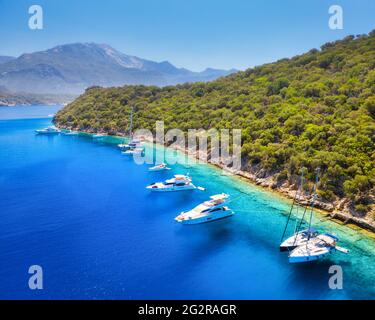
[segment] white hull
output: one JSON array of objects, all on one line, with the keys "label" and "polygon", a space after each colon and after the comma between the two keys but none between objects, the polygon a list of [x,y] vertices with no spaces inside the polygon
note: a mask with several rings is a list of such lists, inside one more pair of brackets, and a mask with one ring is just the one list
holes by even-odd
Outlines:
[{"label": "white hull", "polygon": [[36,134],[50,135],[54,135],[62,133],[60,132],[62,131],[58,129],[53,127],[48,127],[50,128],[35,130]]},{"label": "white hull", "polygon": [[299,263],[310,262],[318,260],[323,258],[332,252],[336,251],[336,244],[337,238],[327,234],[323,234],[317,236],[309,241],[305,244],[298,247],[291,251],[289,258],[289,263]]},{"label": "white hull", "polygon": [[171,169],[165,166],[161,167],[157,166],[153,167],[152,167],[148,169],[150,172],[155,172],[167,170],[169,170]]},{"label": "white hull", "polygon": [[60,133],[61,132],[48,132],[40,130],[36,130],[36,133],[42,135],[56,135]]},{"label": "white hull", "polygon": [[128,156],[139,155],[143,155],[144,153],[144,151],[138,152],[130,152],[124,151],[126,152],[122,152],[122,155]]},{"label": "white hull", "polygon": [[72,132],[62,132],[62,135],[69,136],[74,136],[79,134],[79,133],[74,131]]},{"label": "white hull", "polygon": [[158,188],[153,188],[149,186],[145,188],[153,192],[169,192],[184,191],[188,191],[196,189],[196,186],[192,185],[184,186],[164,187]]},{"label": "white hull", "polygon": [[[295,252],[296,253],[290,255],[289,258],[289,262],[292,263],[302,263],[315,261],[320,259],[323,258],[329,254],[334,251],[337,251],[333,248],[325,248],[314,254],[305,252],[301,253]],[[295,250],[299,249],[300,248],[296,248]]]},{"label": "white hull", "polygon": [[230,217],[234,215],[234,212],[231,210],[222,210],[219,212],[215,213],[204,216],[197,218],[188,219],[184,220],[179,220],[176,218],[175,220],[180,223],[185,225],[189,225],[205,223],[214,221]]}]

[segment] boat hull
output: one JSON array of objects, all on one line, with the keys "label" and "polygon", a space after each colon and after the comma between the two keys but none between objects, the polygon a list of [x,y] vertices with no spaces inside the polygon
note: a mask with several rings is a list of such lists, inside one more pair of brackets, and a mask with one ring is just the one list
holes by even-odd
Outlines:
[{"label": "boat hull", "polygon": [[230,210],[226,210],[228,211],[220,213],[213,215],[211,215],[194,219],[178,220],[176,218],[176,221],[184,225],[190,225],[206,223],[215,221],[220,220],[231,217],[234,215],[234,212]]},{"label": "boat hull", "polygon": [[163,168],[149,168],[149,171],[152,172],[157,172],[161,171],[170,170],[170,168],[165,167]]},{"label": "boat hull", "polygon": [[188,186],[190,187],[183,186],[185,187],[180,187],[167,188],[169,187],[161,188],[157,188],[147,187],[145,188],[153,192],[169,192],[186,191],[191,191],[197,188],[194,186]]},{"label": "boat hull", "polygon": [[35,134],[42,135],[57,135],[61,133],[58,131],[54,132],[50,132],[38,130],[34,131],[37,133]]},{"label": "boat hull", "polygon": [[304,256],[303,255],[299,256],[298,255],[294,256],[293,255],[289,256],[289,262],[292,263],[303,263],[316,261],[321,259],[328,255],[333,251],[336,251],[333,249],[329,249],[331,250],[326,249],[328,250],[319,254],[314,255]]}]

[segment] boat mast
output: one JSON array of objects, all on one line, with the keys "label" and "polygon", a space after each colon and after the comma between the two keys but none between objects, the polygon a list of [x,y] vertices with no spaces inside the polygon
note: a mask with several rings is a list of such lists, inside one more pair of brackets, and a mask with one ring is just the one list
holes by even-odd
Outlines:
[{"label": "boat mast", "polygon": [[[291,206],[287,221],[281,239],[281,243],[284,238],[289,222],[291,217],[294,205],[298,197],[301,193],[303,188],[303,184],[304,168],[302,168],[301,173],[300,184],[297,190]],[[297,212],[298,214],[298,211]]]},{"label": "boat mast", "polygon": [[132,133],[133,121],[133,113],[134,107],[132,107],[131,110],[130,119],[129,132],[129,136],[132,137]]},{"label": "boat mast", "polygon": [[[314,207],[317,194],[317,185],[319,181],[319,177],[320,169],[319,166],[316,171],[316,177],[314,186],[313,197],[310,214],[309,225],[308,231],[309,230],[310,230],[312,222],[312,218],[313,212]],[[309,240],[311,235],[309,231],[308,236],[308,240]]]}]

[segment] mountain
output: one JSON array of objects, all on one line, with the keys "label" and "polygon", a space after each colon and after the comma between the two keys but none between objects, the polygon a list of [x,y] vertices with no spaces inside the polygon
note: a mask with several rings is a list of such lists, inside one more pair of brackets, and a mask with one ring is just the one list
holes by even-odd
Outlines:
[{"label": "mountain", "polygon": [[7,56],[0,56],[0,64],[8,62],[14,59],[16,59],[15,57]]},{"label": "mountain", "polygon": [[0,84],[15,92],[20,91],[36,93],[68,93],[79,94],[83,92],[85,88],[92,86],[120,86],[127,84],[157,85],[161,86],[186,82],[205,81],[229,74],[234,71],[208,69],[202,72],[193,72],[183,68],[177,68],[167,61],[155,62],[124,54],[104,44],[86,43],[74,43],[55,47],[49,50],[25,54],[0,64]]},{"label": "mountain", "polygon": [[306,179],[313,180],[316,167],[321,167],[319,198],[328,202],[340,213],[348,211],[349,219],[361,219],[375,223],[375,30],[368,35],[350,36],[342,40],[323,45],[320,50],[313,49],[304,54],[253,68],[205,83],[192,83],[167,87],[127,86],[120,88],[93,88],[57,113],[55,120],[57,125],[91,132],[104,131],[114,133],[125,133],[128,127],[130,108],[135,107],[133,127],[155,130],[155,121],[164,120],[165,129],[178,128],[183,130],[205,128],[242,128],[242,170],[264,181],[272,181],[272,188],[283,189],[295,186],[300,168],[305,167],[309,173]]},{"label": "mountain", "polygon": [[27,105],[44,104],[48,105],[57,104],[65,104],[72,101],[76,98],[76,95],[62,94],[35,94],[20,92],[15,93],[10,91],[6,88],[4,86],[0,86],[0,107],[3,106]]}]

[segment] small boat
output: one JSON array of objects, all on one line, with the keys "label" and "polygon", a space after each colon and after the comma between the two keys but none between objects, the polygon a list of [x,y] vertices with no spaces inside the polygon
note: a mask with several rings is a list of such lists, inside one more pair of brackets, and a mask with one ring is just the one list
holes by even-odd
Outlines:
[{"label": "small boat", "polygon": [[92,138],[95,139],[99,140],[104,138],[105,137],[107,136],[103,134],[98,133],[100,134],[96,134],[92,135]]},{"label": "small boat", "polygon": [[50,135],[55,135],[60,133],[62,131],[57,128],[53,126],[49,126],[51,127],[48,127],[44,129],[35,130],[35,131],[37,134]]},{"label": "small boat", "polygon": [[61,134],[67,136],[74,136],[79,134],[79,133],[78,131],[66,130],[64,131],[62,131]]},{"label": "small boat", "polygon": [[139,155],[143,155],[145,151],[145,149],[143,148],[135,148],[133,149],[129,149],[125,151],[121,152],[124,155],[130,156]]},{"label": "small boat", "polygon": [[298,246],[298,247],[292,250],[289,256],[289,263],[299,263],[315,261],[320,259],[326,256],[331,253],[338,251],[345,253],[349,253],[349,250],[337,246],[336,244],[339,239],[331,234],[326,233],[318,235],[314,238],[306,242],[306,244]]},{"label": "small boat", "polygon": [[191,178],[187,175],[174,175],[174,178],[167,180],[164,182],[159,182],[153,183],[147,186],[146,189],[147,189],[154,192],[165,192],[182,191],[193,190],[197,188],[192,182]]},{"label": "small boat", "polygon": [[119,146],[117,147],[124,151],[131,149],[133,149],[141,147],[141,141],[137,139],[133,139],[127,144],[120,144],[116,145]]},{"label": "small boat", "polygon": [[183,212],[175,218],[176,221],[183,224],[197,224],[209,222],[230,217],[235,213],[226,206],[224,206],[229,195],[222,193],[210,197],[210,200],[204,202],[200,204],[191,210],[186,212]]},{"label": "small boat", "polygon": [[148,170],[153,172],[160,171],[169,170],[172,168],[166,167],[168,166],[164,163],[160,163],[162,164],[156,165],[154,166],[149,168]]}]

